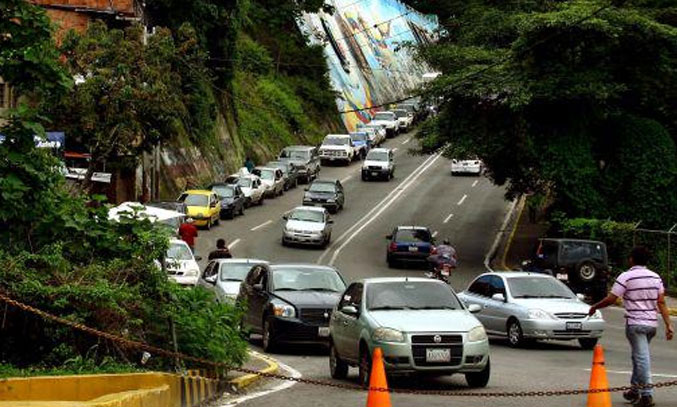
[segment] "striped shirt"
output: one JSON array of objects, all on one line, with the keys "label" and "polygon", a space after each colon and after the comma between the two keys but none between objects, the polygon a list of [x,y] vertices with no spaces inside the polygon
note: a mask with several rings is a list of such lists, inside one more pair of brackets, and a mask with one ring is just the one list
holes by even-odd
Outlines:
[{"label": "striped shirt", "polygon": [[664,293],[664,287],[661,279],[659,275],[643,266],[634,266],[619,276],[612,288],[611,292],[617,296],[623,298],[623,303],[625,310],[625,316],[627,325],[642,325],[655,327],[658,325],[657,312],[657,303],[659,295]]}]

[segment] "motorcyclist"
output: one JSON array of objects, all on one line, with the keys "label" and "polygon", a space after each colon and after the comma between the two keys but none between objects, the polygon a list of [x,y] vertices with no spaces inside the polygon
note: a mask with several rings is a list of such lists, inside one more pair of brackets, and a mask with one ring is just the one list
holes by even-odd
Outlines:
[{"label": "motorcyclist", "polygon": [[450,240],[445,238],[442,243],[436,247],[436,254],[432,255],[428,257],[428,261],[430,265],[431,271],[435,271],[437,269],[442,267],[442,265],[447,264],[454,268],[456,267],[457,263],[457,255],[456,251],[454,247],[450,245]]}]

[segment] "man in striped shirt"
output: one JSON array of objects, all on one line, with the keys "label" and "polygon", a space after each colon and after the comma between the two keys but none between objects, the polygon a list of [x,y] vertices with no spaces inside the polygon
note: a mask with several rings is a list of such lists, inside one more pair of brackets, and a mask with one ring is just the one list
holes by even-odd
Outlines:
[{"label": "man in striped shirt", "polygon": [[607,297],[590,308],[590,315],[594,314],[598,309],[614,304],[618,298],[622,298],[625,310],[626,326],[626,336],[631,346],[633,370],[631,380],[633,389],[623,394],[625,399],[640,407],[650,407],[654,405],[652,388],[641,388],[645,385],[651,384],[650,353],[649,345],[656,332],[658,324],[657,311],[660,311],[665,327],[667,340],[671,340],[674,332],[664,298],[664,287],[660,276],[646,267],[650,254],[646,248],[640,246],[633,248],[629,260],[631,268],[619,276]]}]

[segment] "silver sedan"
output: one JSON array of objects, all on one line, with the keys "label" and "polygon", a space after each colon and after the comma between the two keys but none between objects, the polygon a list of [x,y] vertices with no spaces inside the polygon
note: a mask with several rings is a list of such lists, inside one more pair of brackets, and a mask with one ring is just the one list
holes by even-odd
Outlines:
[{"label": "silver sedan", "polygon": [[603,334],[605,323],[599,310],[593,316],[588,317],[589,306],[585,303],[565,285],[553,277],[542,274],[521,272],[484,273],[469,285],[467,290],[459,294],[459,298],[467,305],[478,305],[482,310],[475,315],[483,324],[489,334],[507,337],[509,344],[514,347],[523,345],[530,340],[548,339],[553,340],[577,340],[584,349],[592,349]]},{"label": "silver sedan", "polygon": [[241,284],[249,272],[254,266],[269,263],[263,260],[243,258],[229,258],[227,259],[213,259],[208,263],[197,284],[214,293],[217,302],[224,303],[233,303],[239,292]]}]

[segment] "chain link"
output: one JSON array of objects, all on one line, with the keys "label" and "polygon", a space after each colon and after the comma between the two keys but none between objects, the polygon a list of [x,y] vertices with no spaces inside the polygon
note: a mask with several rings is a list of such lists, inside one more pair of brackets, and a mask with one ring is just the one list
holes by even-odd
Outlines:
[{"label": "chain link", "polygon": [[141,342],[98,330],[87,326],[46,312],[13,299],[0,291],[0,300],[21,310],[37,315],[46,320],[52,321],[92,335],[112,341],[123,347],[145,351],[169,358],[176,358],[216,368],[224,368],[228,370],[246,374],[254,374],[262,377],[299,383],[353,391],[369,391],[388,392],[398,394],[427,395],[438,396],[457,397],[494,398],[536,398],[581,395],[594,393],[613,392],[621,392],[635,389],[661,388],[677,386],[677,380],[662,382],[640,386],[622,386],[605,389],[576,389],[500,392],[477,392],[445,390],[416,390],[392,388],[366,388],[362,386],[316,379],[301,378],[275,373],[266,373],[251,369],[233,366],[226,364],[163,349]]}]

